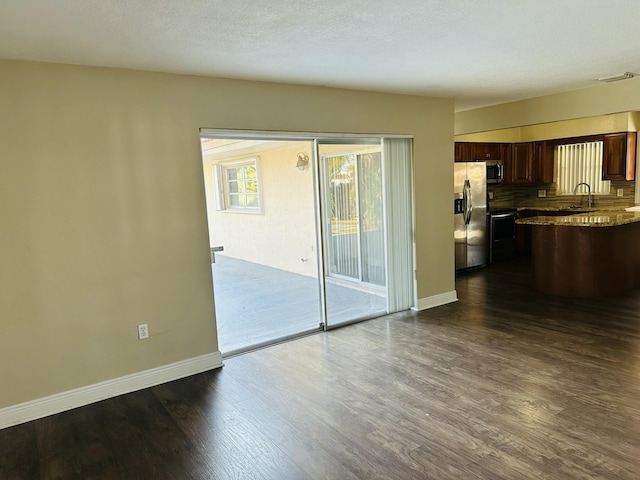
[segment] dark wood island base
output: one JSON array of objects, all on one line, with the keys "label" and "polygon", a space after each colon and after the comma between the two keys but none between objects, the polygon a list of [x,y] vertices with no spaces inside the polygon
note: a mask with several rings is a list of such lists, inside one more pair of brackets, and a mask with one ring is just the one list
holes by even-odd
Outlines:
[{"label": "dark wood island base", "polygon": [[533,287],[536,291],[558,296],[585,297],[598,297],[624,294],[640,286],[640,223],[636,222],[612,226],[540,225],[532,224],[532,257]]}]

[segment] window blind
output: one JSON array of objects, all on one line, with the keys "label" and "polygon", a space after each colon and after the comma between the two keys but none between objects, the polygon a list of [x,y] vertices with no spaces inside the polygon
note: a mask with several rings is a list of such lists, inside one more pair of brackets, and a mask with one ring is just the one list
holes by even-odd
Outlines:
[{"label": "window blind", "polygon": [[[557,183],[557,195],[573,195],[576,187],[580,182],[585,182],[590,185],[592,194],[610,194],[610,181],[602,180],[603,145],[602,141],[563,145],[558,146],[557,151],[558,172]],[[575,194],[587,194],[587,188],[584,186],[580,186]]]},{"label": "window blind", "polygon": [[405,310],[414,306],[414,281],[412,187],[412,139],[406,138],[388,138],[383,138],[383,157],[385,177],[384,185],[385,191],[387,246],[387,265],[388,307],[389,313]]}]

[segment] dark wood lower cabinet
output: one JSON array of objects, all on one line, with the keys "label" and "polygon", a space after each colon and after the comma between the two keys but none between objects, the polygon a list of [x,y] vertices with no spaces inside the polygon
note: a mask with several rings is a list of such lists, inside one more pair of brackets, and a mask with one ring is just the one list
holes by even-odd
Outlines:
[{"label": "dark wood lower cabinet", "polygon": [[531,225],[516,225],[516,235],[517,251],[519,255],[531,256]]},{"label": "dark wood lower cabinet", "polygon": [[[531,226],[529,225],[516,224],[516,235],[517,251],[519,255],[530,256],[531,254]],[[527,218],[539,215],[538,211],[527,209],[518,211],[518,218]]]},{"label": "dark wood lower cabinet", "polygon": [[[517,224],[516,228],[517,250],[520,255],[530,256],[532,251],[532,226],[530,225]],[[572,213],[565,210],[545,210],[523,209],[518,212],[518,218],[528,218],[536,216],[566,216],[572,214]]]},{"label": "dark wood lower cabinet", "polygon": [[554,295],[581,297],[585,298],[618,295],[626,293],[640,286],[640,251],[637,247],[640,240],[640,222],[621,225],[601,227],[550,225],[532,225],[532,251],[533,285],[537,291]]}]

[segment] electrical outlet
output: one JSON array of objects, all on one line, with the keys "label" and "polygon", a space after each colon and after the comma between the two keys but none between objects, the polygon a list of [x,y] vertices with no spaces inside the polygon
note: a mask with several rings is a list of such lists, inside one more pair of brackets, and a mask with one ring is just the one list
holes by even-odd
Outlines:
[{"label": "electrical outlet", "polygon": [[546,197],[546,190],[538,190],[538,197],[541,198]]},{"label": "electrical outlet", "polygon": [[617,191],[617,196],[620,197],[624,196],[623,190],[622,188],[618,188]]},{"label": "electrical outlet", "polygon": [[489,199],[492,200],[493,200],[494,197],[494,193],[492,192],[488,192]]},{"label": "electrical outlet", "polygon": [[139,324],[138,327],[138,334],[139,340],[146,339],[149,337],[149,333],[148,326],[145,322],[145,324]]}]

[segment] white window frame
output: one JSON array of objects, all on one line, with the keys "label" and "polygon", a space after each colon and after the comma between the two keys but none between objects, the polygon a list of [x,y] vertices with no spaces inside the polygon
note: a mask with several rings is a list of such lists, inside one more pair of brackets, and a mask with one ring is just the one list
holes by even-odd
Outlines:
[{"label": "white window frame", "polygon": [[[216,192],[216,210],[221,211],[239,213],[259,214],[263,213],[262,185],[261,178],[259,157],[250,157],[227,162],[223,162],[213,165],[213,175]],[[258,206],[246,206],[246,192],[242,193],[230,192],[227,170],[233,168],[244,167],[247,166],[253,166],[256,170],[256,191]],[[244,205],[232,205],[230,199],[231,195],[240,197],[244,196]]]}]

